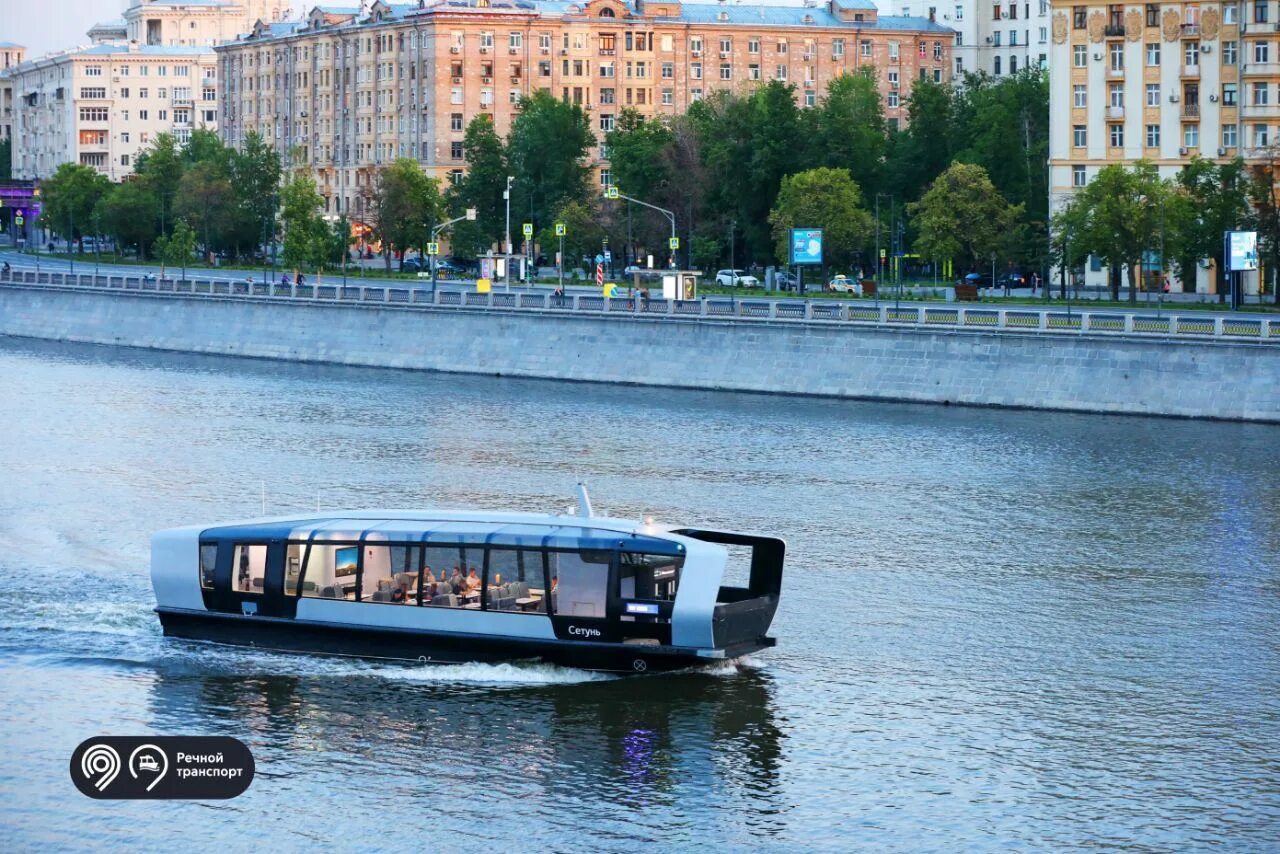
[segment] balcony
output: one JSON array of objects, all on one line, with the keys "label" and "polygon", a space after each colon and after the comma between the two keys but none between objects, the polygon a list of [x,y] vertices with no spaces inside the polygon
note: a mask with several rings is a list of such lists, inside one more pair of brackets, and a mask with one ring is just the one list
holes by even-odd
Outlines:
[{"label": "balcony", "polygon": [[1123,106],[1112,105],[1107,107],[1107,119],[1123,119],[1125,115],[1125,110]]},{"label": "balcony", "polygon": [[1191,118],[1198,119],[1200,116],[1200,108],[1199,104],[1195,102],[1189,103],[1184,102],[1182,109],[1182,116],[1185,118]]},{"label": "balcony", "polygon": [[1244,77],[1280,77],[1280,62],[1265,62],[1263,63],[1253,62],[1243,64],[1242,73]]},{"label": "balcony", "polygon": [[1198,23],[1185,23],[1181,25],[1181,38],[1198,38],[1200,34],[1200,29]]},{"label": "balcony", "polygon": [[1111,38],[1123,38],[1126,33],[1125,26],[1121,23],[1119,24],[1110,24],[1104,27],[1104,37]]},{"label": "balcony", "polygon": [[1257,119],[1273,119],[1280,118],[1280,104],[1255,104],[1242,106],[1240,109],[1241,118],[1246,120]]},{"label": "balcony", "polygon": [[1125,75],[1125,70],[1123,66],[1115,67],[1117,66],[1108,66],[1107,71],[1107,77],[1115,79],[1123,78]]},{"label": "balcony", "polygon": [[1184,65],[1182,67],[1181,76],[1191,78],[1200,78],[1200,68],[1199,64],[1191,65]]}]

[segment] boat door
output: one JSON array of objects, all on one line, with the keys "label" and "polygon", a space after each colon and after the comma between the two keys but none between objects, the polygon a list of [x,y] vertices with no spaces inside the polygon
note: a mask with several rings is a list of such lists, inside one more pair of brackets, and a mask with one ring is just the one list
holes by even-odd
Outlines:
[{"label": "boat door", "polygon": [[248,540],[222,541],[219,545],[212,610],[254,616],[293,617],[297,600],[284,597],[283,586],[285,544],[283,540]]},{"label": "boat door", "polygon": [[671,644],[671,618],[679,570],[684,560],[680,557],[620,552],[611,576],[607,615],[617,640],[651,640],[663,645]]}]

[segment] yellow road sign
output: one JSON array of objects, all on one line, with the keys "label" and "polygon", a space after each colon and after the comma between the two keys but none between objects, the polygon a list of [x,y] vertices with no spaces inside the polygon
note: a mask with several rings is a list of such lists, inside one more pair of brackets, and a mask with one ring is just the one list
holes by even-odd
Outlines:
[{"label": "yellow road sign", "polygon": [[555,232],[556,236],[565,236],[567,232],[566,231],[566,227],[564,223],[555,223]]}]

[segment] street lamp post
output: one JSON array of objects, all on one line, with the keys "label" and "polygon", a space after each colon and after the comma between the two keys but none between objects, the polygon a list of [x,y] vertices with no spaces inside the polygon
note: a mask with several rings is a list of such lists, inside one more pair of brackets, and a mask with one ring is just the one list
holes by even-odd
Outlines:
[{"label": "street lamp post", "polygon": [[510,265],[512,246],[510,224],[510,208],[511,188],[514,180],[514,176],[507,176],[507,185],[503,195],[506,205],[505,228],[504,261],[504,282],[506,290],[510,291]]},{"label": "street lamp post", "polygon": [[95,246],[94,283],[96,286],[99,273],[99,264],[101,248],[100,244],[102,239],[100,223],[100,214],[95,209],[93,216],[95,231]]},{"label": "street lamp post", "polygon": [[[439,233],[448,227],[463,220],[474,221],[477,217],[477,208],[468,208],[463,216],[451,219],[436,226],[432,229],[429,250],[437,243]],[[438,264],[437,263],[438,251],[430,253],[431,265],[431,285],[432,301],[434,301],[437,283]]]},{"label": "street lamp post", "polygon": [[[661,213],[668,218],[671,226],[669,246],[674,246],[676,237],[676,221],[674,213],[671,211],[624,194],[617,192],[616,197],[635,203]],[[675,249],[669,249],[669,263],[671,268],[675,269]],[[611,189],[616,192],[617,188],[615,187]]]},{"label": "street lamp post", "polygon": [[877,297],[878,300],[882,282],[881,269],[881,251],[880,232],[881,228],[880,207],[880,201],[881,197],[889,199],[891,210],[894,202],[894,198],[892,194],[882,193],[877,193],[875,199],[876,238],[875,261],[875,278]]},{"label": "street lamp post", "polygon": [[68,232],[66,240],[70,267],[70,274],[75,275],[74,264],[74,253],[72,250],[73,221],[72,212],[69,207],[68,212]]}]

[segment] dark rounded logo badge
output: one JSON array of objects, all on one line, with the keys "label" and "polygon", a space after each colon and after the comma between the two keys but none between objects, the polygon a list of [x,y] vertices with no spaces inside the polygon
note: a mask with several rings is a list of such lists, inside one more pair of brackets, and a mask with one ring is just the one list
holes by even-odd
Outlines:
[{"label": "dark rounded logo badge", "polygon": [[246,791],[254,776],[255,762],[247,746],[235,738],[206,736],[146,736],[140,737],[102,736],[85,740],[72,752],[70,772],[73,782],[82,794],[95,799],[177,799],[208,800],[233,798]]}]

